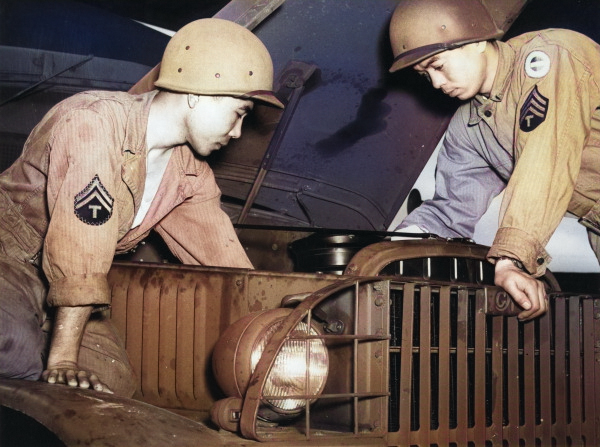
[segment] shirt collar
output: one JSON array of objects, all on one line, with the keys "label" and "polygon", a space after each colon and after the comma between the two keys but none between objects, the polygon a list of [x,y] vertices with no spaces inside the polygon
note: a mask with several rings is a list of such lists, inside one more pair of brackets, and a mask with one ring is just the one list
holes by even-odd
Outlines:
[{"label": "shirt collar", "polygon": [[151,103],[158,91],[157,89],[150,92],[138,95],[131,95],[131,105],[127,113],[127,119],[125,139],[123,146],[123,152],[129,152],[133,154],[139,153],[144,154],[147,149],[146,137],[148,118]]},{"label": "shirt collar", "polygon": [[494,107],[494,103],[502,101],[507,89],[511,75],[514,69],[515,53],[511,46],[503,42],[498,41],[494,41],[490,43],[498,49],[498,65],[496,73],[489,98],[482,95],[476,95],[471,101],[469,125],[475,125],[482,119],[484,112]]},{"label": "shirt collar", "polygon": [[[131,95],[131,106],[128,112],[125,142],[123,146],[123,152],[128,152],[132,154],[136,154],[145,155],[147,150],[146,135],[147,131],[148,117],[151,104],[158,91],[157,89],[149,92],[137,95]],[[180,169],[184,174],[196,176],[201,173],[201,169],[196,158],[195,153],[192,148],[187,145],[182,145],[173,148],[176,159]]]}]

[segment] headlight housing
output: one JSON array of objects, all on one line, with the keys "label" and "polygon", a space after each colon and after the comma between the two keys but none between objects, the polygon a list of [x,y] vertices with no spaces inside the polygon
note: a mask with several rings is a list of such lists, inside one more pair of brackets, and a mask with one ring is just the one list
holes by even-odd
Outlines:
[{"label": "headlight housing", "polygon": [[228,397],[217,402],[211,407],[211,419],[221,428],[232,431],[238,431],[246,438],[262,441],[310,439],[314,436],[381,436],[386,430],[385,416],[388,394],[387,366],[389,339],[389,281],[372,278],[365,279],[347,278],[315,292],[284,297],[281,308],[248,315],[228,328],[217,343],[213,352],[213,369],[219,385]]},{"label": "headlight housing", "polygon": [[[263,420],[276,421],[295,416],[302,413],[308,403],[313,402],[323,389],[327,378],[329,365],[328,351],[323,341],[319,337],[319,329],[301,320],[289,334],[276,357],[266,380],[264,390],[266,408],[263,408],[259,415]],[[250,379],[264,351],[272,337],[281,327],[284,319],[291,314],[291,309],[274,309],[251,314],[239,320],[228,328],[216,345],[213,357],[213,370],[220,387],[228,396],[242,398],[246,391]],[[305,396],[316,396],[311,399]]]}]

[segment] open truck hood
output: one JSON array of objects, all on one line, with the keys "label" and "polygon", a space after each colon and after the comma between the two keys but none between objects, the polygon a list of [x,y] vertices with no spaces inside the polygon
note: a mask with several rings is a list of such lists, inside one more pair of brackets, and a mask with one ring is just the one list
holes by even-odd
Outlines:
[{"label": "open truck hood", "polygon": [[[271,115],[280,114],[280,124],[271,130],[275,134],[265,155],[264,148],[267,138],[258,148],[248,144],[243,138],[213,157],[213,166],[225,197],[231,203],[253,200],[254,211],[247,214],[233,212],[234,223],[267,224],[277,215],[277,221],[303,226],[361,230],[387,230],[439,141],[458,102],[435,91],[424,80],[407,71],[392,75],[388,71],[393,59],[388,34],[388,23],[398,0],[340,1],[288,0],[255,30],[271,52],[279,78],[278,87],[290,106],[282,112],[269,111],[271,124],[278,120]],[[503,6],[492,8],[500,27],[508,28],[526,2],[521,0],[503,2]],[[264,215],[265,210],[271,211],[271,216]],[[267,127],[262,135],[270,133]]]}]

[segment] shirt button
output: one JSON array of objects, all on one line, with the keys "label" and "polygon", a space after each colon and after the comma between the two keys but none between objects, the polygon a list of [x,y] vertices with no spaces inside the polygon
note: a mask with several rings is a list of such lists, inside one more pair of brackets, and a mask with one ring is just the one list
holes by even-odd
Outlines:
[{"label": "shirt button", "polygon": [[490,110],[486,110],[484,113],[485,116],[489,118],[490,117],[492,116],[492,112]]},{"label": "shirt button", "polygon": [[538,258],[537,259],[536,261],[538,265],[542,265],[544,262],[544,258],[540,258],[542,257]]}]

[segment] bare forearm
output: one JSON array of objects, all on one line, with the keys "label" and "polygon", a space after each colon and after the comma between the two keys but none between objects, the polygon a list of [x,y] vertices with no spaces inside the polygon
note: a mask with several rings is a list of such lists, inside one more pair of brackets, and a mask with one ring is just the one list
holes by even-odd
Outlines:
[{"label": "bare forearm", "polygon": [[85,327],[87,323],[92,310],[92,306],[83,306],[79,307],[62,307],[58,308],[53,331],[47,367],[42,374],[41,380],[50,383],[66,384],[72,387],[90,388],[90,386],[97,391],[112,392],[94,373],[79,368],[78,361],[79,350]]},{"label": "bare forearm", "polygon": [[83,332],[92,310],[92,306],[81,306],[79,307],[62,307],[58,308],[54,324],[52,339],[48,361],[48,369],[53,367],[69,363],[76,364]]}]

